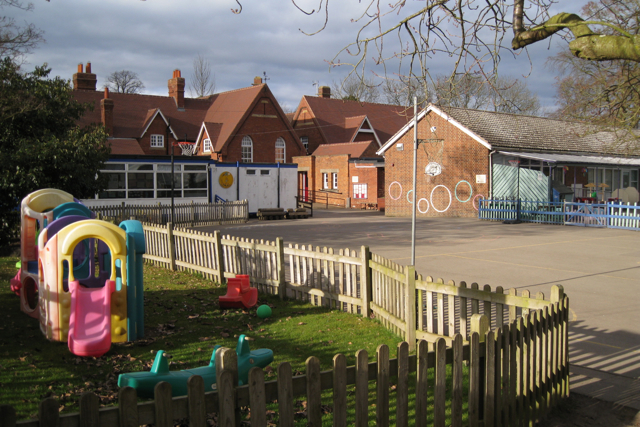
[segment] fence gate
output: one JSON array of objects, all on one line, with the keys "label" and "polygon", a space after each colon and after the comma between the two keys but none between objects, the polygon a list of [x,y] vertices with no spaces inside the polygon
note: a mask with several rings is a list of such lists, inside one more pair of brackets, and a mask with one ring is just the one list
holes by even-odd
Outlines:
[{"label": "fence gate", "polygon": [[600,204],[578,203],[569,202],[565,203],[564,214],[564,224],[589,227],[607,227],[607,204]]}]

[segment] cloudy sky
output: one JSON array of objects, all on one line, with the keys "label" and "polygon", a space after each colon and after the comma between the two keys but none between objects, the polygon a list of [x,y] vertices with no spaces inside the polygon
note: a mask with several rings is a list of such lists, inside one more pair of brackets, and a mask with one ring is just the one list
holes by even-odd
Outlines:
[{"label": "cloudy sky", "polygon": [[[271,90],[286,109],[295,109],[302,96],[317,93],[313,82],[330,86],[344,77],[349,70],[345,67],[330,68],[328,63],[339,50],[354,40],[360,24],[351,22],[362,10],[362,3],[354,0],[334,1],[330,3],[328,28],[317,35],[308,36],[299,31],[313,32],[321,27],[324,21],[324,14],[304,15],[288,0],[244,0],[242,14],[233,14],[230,9],[238,7],[235,0],[191,0],[187,1],[165,0],[106,0],[98,1],[76,0],[35,0],[32,12],[23,12],[14,8],[5,8],[3,12],[20,22],[31,22],[44,31],[45,42],[27,56],[26,70],[46,62],[52,69],[52,74],[70,80],[79,63],[91,62],[100,89],[109,73],[119,70],[129,70],[137,73],[145,86],[144,93],[167,95],[167,82],[174,69],[180,69],[188,84],[193,70],[193,59],[200,54],[211,63],[215,75],[217,92],[249,86],[255,76],[266,74]],[[554,108],[554,71],[545,65],[545,60],[562,45],[559,39],[536,44],[525,53],[514,59],[508,54],[502,56],[501,74],[526,79],[529,88],[538,94],[543,108]],[[446,57],[432,61],[430,68],[433,74],[450,73],[450,63]],[[298,4],[309,9],[317,8],[320,0],[299,0]],[[406,13],[425,5],[421,0],[408,0]],[[564,5],[576,13],[583,2],[565,1]]]}]

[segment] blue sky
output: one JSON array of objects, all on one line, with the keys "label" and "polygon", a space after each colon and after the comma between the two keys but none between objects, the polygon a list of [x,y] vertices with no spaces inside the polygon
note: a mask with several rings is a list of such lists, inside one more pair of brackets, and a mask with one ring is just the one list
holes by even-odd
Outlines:
[{"label": "blue sky", "polygon": [[[267,75],[270,88],[279,101],[289,109],[294,109],[303,95],[316,94],[314,82],[329,86],[345,77],[349,67],[330,68],[328,63],[339,50],[354,40],[360,25],[350,21],[361,12],[362,4],[353,0],[335,1],[329,4],[329,26],[322,32],[313,36],[304,35],[300,30],[312,32],[320,28],[324,21],[324,13],[307,16],[301,12],[288,0],[244,1],[242,14],[233,14],[230,9],[237,8],[236,0],[194,0],[186,1],[164,0],[105,0],[97,2],[82,0],[35,0],[32,13],[6,8],[3,12],[21,22],[31,22],[44,31],[45,42],[27,56],[26,70],[46,62],[54,74],[70,80],[79,63],[92,62],[92,72],[97,74],[99,88],[105,84],[105,78],[112,72],[125,69],[136,72],[145,85],[144,93],[167,95],[167,82],[174,69],[180,69],[188,84],[192,71],[194,58],[199,54],[210,62],[216,79],[216,92],[250,86],[255,76]],[[555,73],[544,62],[564,43],[559,39],[533,45],[528,51],[514,59],[509,55],[503,55],[500,74],[524,79],[530,89],[538,94],[543,108],[553,108]],[[450,72],[450,63],[445,58],[433,62],[431,70],[435,75]],[[563,7],[572,12],[579,12],[579,2],[561,1],[558,11]],[[318,7],[319,0],[298,0],[299,5],[310,9]],[[407,10],[415,10],[425,3],[407,0]]]}]

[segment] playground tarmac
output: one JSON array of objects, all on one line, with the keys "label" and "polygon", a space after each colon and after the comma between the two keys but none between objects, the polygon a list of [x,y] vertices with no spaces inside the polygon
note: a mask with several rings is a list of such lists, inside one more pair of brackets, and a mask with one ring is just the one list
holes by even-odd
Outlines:
[{"label": "playground tarmac", "polygon": [[[422,275],[495,287],[527,289],[533,293],[542,292],[548,297],[552,285],[561,283],[570,299],[571,316],[570,337],[571,390],[640,411],[640,303],[638,299],[640,284],[640,233],[634,231],[522,223],[513,224],[458,218],[418,218],[416,225],[416,271]],[[224,235],[270,240],[281,236],[285,242],[325,247],[359,249],[361,245],[368,245],[371,251],[403,265],[411,263],[411,218],[387,217],[376,211],[336,209],[325,210],[315,209],[313,218],[292,220],[262,221],[251,219],[248,223],[239,225],[196,227],[202,231],[220,230]]]}]

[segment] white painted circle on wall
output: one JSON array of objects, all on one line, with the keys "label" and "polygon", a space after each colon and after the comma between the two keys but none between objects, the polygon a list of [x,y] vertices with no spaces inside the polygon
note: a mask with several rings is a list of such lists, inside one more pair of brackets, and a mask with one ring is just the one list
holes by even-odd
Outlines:
[{"label": "white painted circle on wall", "polygon": [[[447,211],[451,205],[452,201],[452,195],[449,189],[444,185],[436,185],[432,190],[430,197],[430,202],[433,207],[437,212],[442,213]],[[447,190],[449,197],[449,202],[446,208],[442,210],[437,209],[434,204],[433,201],[433,196],[434,192],[438,187],[442,187],[446,190]]]}]

